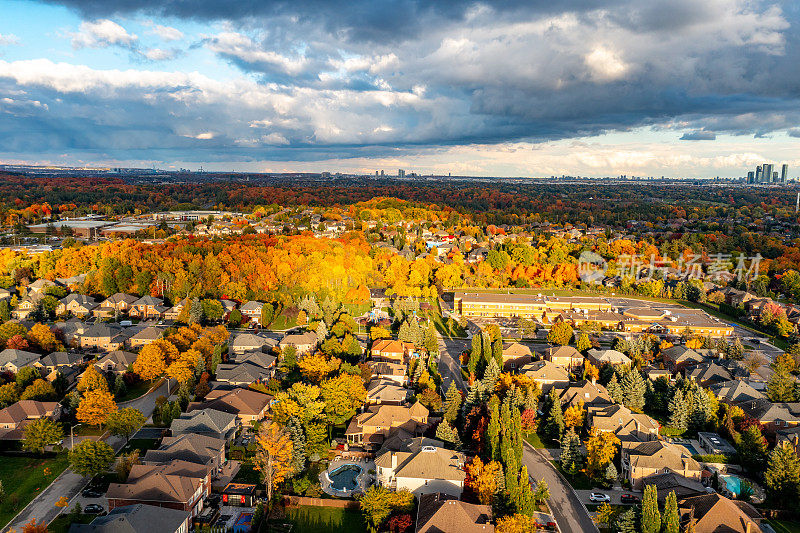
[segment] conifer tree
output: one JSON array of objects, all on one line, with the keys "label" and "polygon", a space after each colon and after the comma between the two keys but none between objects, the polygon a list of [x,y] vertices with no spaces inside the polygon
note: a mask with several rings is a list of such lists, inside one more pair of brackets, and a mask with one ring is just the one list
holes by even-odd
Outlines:
[{"label": "conifer tree", "polygon": [[676,493],[672,490],[667,496],[664,508],[663,521],[663,533],[680,533],[680,520],[678,510]]},{"label": "conifer tree", "polygon": [[645,489],[642,501],[641,522],[641,533],[660,533],[661,527],[661,515],[658,507],[656,486],[652,484],[648,484]]},{"label": "conifer tree", "polygon": [[623,397],[622,390],[619,383],[616,372],[614,373],[611,379],[606,387],[607,391],[614,402],[621,404],[623,403]]},{"label": "conifer tree", "polygon": [[575,475],[580,469],[581,455],[579,450],[580,444],[580,439],[573,427],[569,429],[564,435],[561,440],[561,456],[560,460],[562,469],[570,475]]},{"label": "conifer tree", "polygon": [[461,446],[461,442],[457,431],[449,424],[447,420],[443,420],[438,426],[435,434],[436,438],[442,441],[453,445],[459,449]]},{"label": "conifer tree", "polygon": [[670,400],[668,409],[670,414],[670,419],[669,426],[674,429],[681,431],[685,431],[688,427],[688,417],[686,401],[685,401],[683,393],[680,389],[676,389],[672,399]]},{"label": "conifer tree", "polygon": [[491,359],[488,364],[485,370],[483,377],[481,381],[486,391],[491,394],[493,392],[500,374],[500,368],[495,360]]},{"label": "conifer tree", "polygon": [[490,460],[500,460],[501,456],[500,449],[500,436],[501,430],[499,408],[499,399],[493,395],[489,403],[489,421],[487,431],[489,450],[488,450]]},{"label": "conifer tree", "polygon": [[782,442],[773,449],[769,458],[767,469],[764,475],[765,486],[769,495],[776,501],[786,505],[796,504],[800,495],[800,461],[793,448],[788,442]]},{"label": "conifer tree", "polygon": [[628,408],[634,411],[640,412],[644,409],[645,401],[646,385],[640,372],[635,368],[631,368],[622,379],[621,385],[623,400],[623,404]]},{"label": "conifer tree", "polygon": [[498,366],[498,368],[502,369],[504,365],[503,356],[503,343],[502,336],[498,336],[498,337],[492,344],[492,356]]},{"label": "conifer tree", "polygon": [[459,414],[462,402],[462,396],[453,380],[448,390],[446,395],[444,417],[451,425],[455,424]]},{"label": "conifer tree", "polygon": [[551,440],[559,441],[564,431],[564,426],[563,413],[560,400],[556,392],[556,388],[552,388],[549,397],[550,406],[548,416],[545,423],[544,432]]}]

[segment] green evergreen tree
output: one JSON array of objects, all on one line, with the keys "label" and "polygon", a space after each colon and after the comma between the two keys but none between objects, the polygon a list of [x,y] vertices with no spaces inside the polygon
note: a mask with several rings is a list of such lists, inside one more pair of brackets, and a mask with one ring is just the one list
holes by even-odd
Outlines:
[{"label": "green evergreen tree", "polygon": [[610,461],[607,466],[603,474],[603,482],[605,487],[610,488],[618,481],[618,472],[615,466],[613,461]]},{"label": "green evergreen tree", "polygon": [[472,336],[472,344],[470,352],[470,357],[468,363],[468,371],[473,375],[477,375],[477,370],[478,364],[482,356],[482,348],[481,341],[482,337],[479,333]]},{"label": "green evergreen tree", "polygon": [[564,435],[561,440],[561,456],[560,461],[562,469],[570,475],[576,475],[580,469],[582,456],[579,449],[581,443],[579,437],[573,428],[570,428]]},{"label": "green evergreen tree", "polygon": [[796,399],[794,386],[796,382],[794,376],[785,368],[777,367],[767,383],[766,393],[771,402],[794,402]]},{"label": "green evergreen tree", "polygon": [[499,399],[493,394],[489,403],[489,421],[487,429],[488,443],[488,452],[490,460],[500,460],[501,456],[500,443],[500,435],[501,431],[499,407]]},{"label": "green evergreen tree", "polygon": [[617,377],[617,373],[614,373],[611,379],[606,387],[607,391],[614,402],[621,404],[623,403],[623,395],[622,390]]},{"label": "green evergreen tree", "polygon": [[491,359],[487,365],[481,382],[487,392],[490,394],[494,391],[497,381],[500,375],[500,368],[495,359]]},{"label": "green evergreen tree", "polygon": [[528,471],[526,466],[522,466],[519,473],[518,483],[519,487],[518,495],[516,501],[516,510],[517,512],[527,516],[532,516],[536,509],[535,498],[531,485]]},{"label": "green evergreen tree", "polygon": [[457,431],[444,419],[438,426],[435,434],[436,438],[457,448],[461,448],[461,441]]},{"label": "green evergreen tree", "polygon": [[775,501],[786,506],[796,505],[800,494],[800,460],[789,443],[783,442],[776,446],[770,454],[767,469],[764,475],[765,486],[770,497]]},{"label": "green evergreen tree", "polygon": [[680,389],[676,389],[674,394],[669,403],[668,409],[670,413],[670,419],[669,426],[675,430],[684,431],[688,428],[688,411],[686,403],[683,393]]},{"label": "green evergreen tree", "polygon": [[658,505],[656,487],[652,484],[648,484],[645,489],[642,501],[641,520],[641,533],[660,533],[661,527],[661,516]]},{"label": "green evergreen tree", "polygon": [[509,434],[511,439],[511,445],[514,450],[517,457],[518,461],[522,462],[523,450],[523,440],[522,433],[521,414],[518,408],[512,404],[511,409],[512,413],[510,430]]},{"label": "green evergreen tree", "polygon": [[639,413],[643,410],[645,403],[646,384],[639,370],[631,368],[624,376],[620,384],[622,390],[623,400],[623,404],[628,408]]},{"label": "green evergreen tree", "polygon": [[637,525],[637,513],[635,508],[631,508],[620,514],[615,521],[615,530],[619,533],[639,533]]},{"label": "green evergreen tree", "polygon": [[547,437],[555,441],[559,441],[564,431],[564,427],[563,412],[560,400],[556,392],[556,388],[552,388],[550,392],[549,399],[550,405],[548,415],[544,425],[544,432]]},{"label": "green evergreen tree", "polygon": [[492,354],[491,337],[488,331],[483,330],[481,334],[482,354],[482,362],[485,368],[489,363],[492,358]]},{"label": "green evergreen tree", "polygon": [[454,381],[452,381],[446,395],[444,417],[451,425],[455,424],[459,414],[462,402],[462,397]]},{"label": "green evergreen tree", "polygon": [[737,447],[737,454],[743,466],[752,472],[762,472],[766,466],[767,456],[767,443],[761,432],[757,426],[751,424],[741,435]]},{"label": "green evergreen tree", "polygon": [[671,491],[667,496],[664,508],[663,521],[663,533],[680,533],[680,519],[678,511],[676,492]]}]

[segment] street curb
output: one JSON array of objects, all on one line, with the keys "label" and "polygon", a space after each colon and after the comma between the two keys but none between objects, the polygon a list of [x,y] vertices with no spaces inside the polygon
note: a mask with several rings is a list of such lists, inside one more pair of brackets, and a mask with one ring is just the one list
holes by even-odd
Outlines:
[{"label": "street curb", "polygon": [[[534,447],[529,443],[523,439],[523,444],[529,448],[547,462],[547,463],[566,486],[568,486],[570,490],[589,516],[591,519],[591,515],[586,506],[579,498],[574,488],[557,468],[554,467],[547,456],[538,449]],[[595,531],[598,533],[600,532],[595,523]]]},{"label": "street curb", "polygon": [[[13,522],[31,506],[35,503],[36,499],[45,491],[43,490],[34,498],[21,510],[5,525],[1,531],[5,533]],[[46,490],[68,472],[71,471],[71,467],[68,466],[65,470],[60,473],[51,483],[47,485]]]}]

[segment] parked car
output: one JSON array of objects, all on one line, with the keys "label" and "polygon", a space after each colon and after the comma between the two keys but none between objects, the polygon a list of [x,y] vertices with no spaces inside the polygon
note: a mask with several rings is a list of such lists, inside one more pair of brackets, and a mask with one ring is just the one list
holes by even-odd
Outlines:
[{"label": "parked car", "polygon": [[86,498],[98,498],[102,497],[103,494],[98,490],[93,488],[87,488],[82,491],[82,496]]},{"label": "parked car", "polygon": [[100,505],[96,504],[90,504],[86,506],[85,506],[83,510],[84,513],[91,514],[98,514],[104,512],[104,508]]},{"label": "parked car", "polygon": [[589,497],[590,501],[597,503],[610,503],[610,496],[606,494],[597,492],[592,492]]},{"label": "parked car", "polygon": [[639,502],[640,501],[639,497],[635,496],[636,495],[628,494],[626,493],[621,496],[620,499],[622,503],[630,504],[634,504]]}]

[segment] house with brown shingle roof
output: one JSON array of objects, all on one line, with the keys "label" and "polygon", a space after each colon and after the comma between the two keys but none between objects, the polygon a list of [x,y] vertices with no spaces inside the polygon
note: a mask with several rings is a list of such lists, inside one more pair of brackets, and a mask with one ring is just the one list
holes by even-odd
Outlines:
[{"label": "house with brown shingle roof", "polygon": [[392,380],[377,378],[373,378],[367,386],[367,396],[366,403],[370,405],[381,405],[385,404],[394,405],[400,405],[406,402],[411,393],[409,390],[399,385]]},{"label": "house with brown shingle roof", "polygon": [[167,464],[149,465],[133,465],[126,483],[111,483],[106,494],[109,510],[128,505],[145,504],[187,511],[193,516],[202,511],[204,498],[211,492],[211,478],[209,469],[205,466],[178,460],[174,460]]},{"label": "house with brown shingle roof", "polygon": [[423,445],[409,451],[385,451],[376,457],[375,464],[377,471],[377,480],[380,485],[396,490],[407,490],[418,496],[423,494],[442,493],[460,498],[463,491],[466,474],[464,467],[466,460],[463,454],[443,447],[430,445]]},{"label": "house with brown shingle roof", "polygon": [[43,418],[58,419],[61,413],[61,405],[57,402],[43,402],[35,400],[21,400],[1,410],[0,411],[0,440],[22,440],[24,437],[24,428],[34,421]]},{"label": "house with brown shingle roof", "polygon": [[644,483],[644,479],[652,475],[673,472],[677,473],[689,479],[700,480],[702,469],[701,465],[682,447],[663,441],[658,440],[645,442],[633,447],[622,446],[621,463],[622,476],[628,480],[634,490],[642,490]]},{"label": "house with brown shingle roof", "polygon": [[576,405],[581,402],[587,407],[591,405],[610,405],[614,403],[606,389],[602,385],[586,380],[569,385],[559,393],[560,400],[564,409]]},{"label": "house with brown shingle roof", "polygon": [[545,358],[554,364],[562,367],[568,370],[568,371],[583,366],[584,362],[584,358],[578,350],[571,346],[560,346],[558,347],[549,347],[545,353]]},{"label": "house with brown shingle roof", "polygon": [[519,343],[513,343],[503,349],[502,353],[503,361],[503,370],[508,371],[515,370],[532,361],[532,353],[529,347]]},{"label": "house with brown shingle roof", "polygon": [[519,373],[529,377],[535,381],[539,386],[543,393],[548,393],[554,386],[557,388],[566,388],[569,384],[569,372],[563,367],[559,366],[548,360],[542,360],[529,363],[520,368]]},{"label": "house with brown shingle roof", "polygon": [[417,513],[417,524],[416,533],[436,533],[447,532],[470,533],[492,533],[495,529],[492,523],[492,506],[474,504],[463,502],[448,495],[440,494],[425,494],[420,497]]},{"label": "house with brown shingle roof", "polygon": [[345,433],[348,441],[351,445],[358,445],[370,448],[378,447],[394,428],[400,428],[412,436],[421,435],[428,427],[429,410],[418,402],[409,407],[390,405],[371,406],[366,411],[355,416],[351,421]]},{"label": "house with brown shingle roof", "polygon": [[372,376],[381,379],[394,381],[398,385],[404,385],[406,382],[406,377],[407,365],[400,363],[393,363],[381,361],[369,361],[365,364],[372,370]]},{"label": "house with brown shingle roof", "polygon": [[681,524],[685,527],[694,519],[694,533],[762,533],[763,531],[760,525],[762,518],[756,509],[746,502],[742,501],[733,501],[717,493],[684,498],[677,503],[681,517]]},{"label": "house with brown shingle roof", "polygon": [[231,390],[215,389],[208,393],[203,402],[193,402],[188,405],[187,413],[198,409],[211,409],[235,415],[239,424],[248,425],[261,421],[266,417],[270,403],[274,397],[250,389],[240,388],[235,388]]},{"label": "house with brown shingle roof", "polygon": [[658,439],[659,423],[645,414],[635,413],[624,406],[617,404],[604,406],[590,406],[587,410],[587,426],[596,428],[600,431],[613,433],[623,442],[641,442]]},{"label": "house with brown shingle roof", "polygon": [[373,360],[389,362],[400,364],[404,364],[408,362],[415,348],[413,343],[403,342],[398,340],[388,339],[382,339],[373,343],[370,352]]}]

